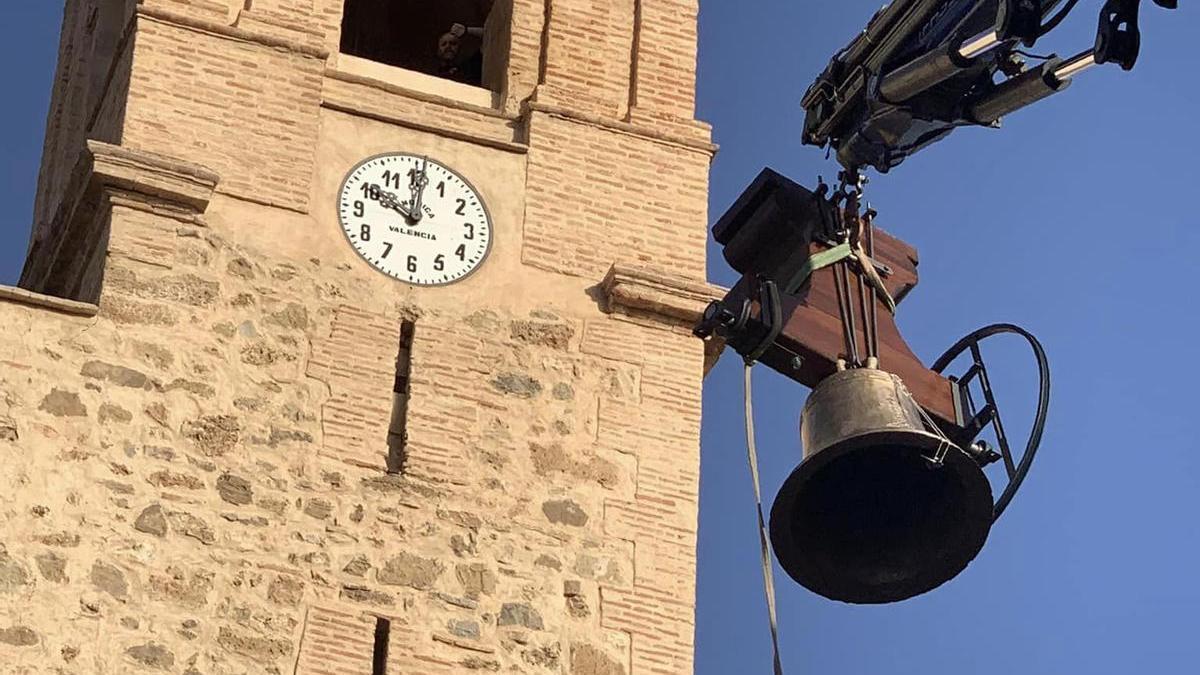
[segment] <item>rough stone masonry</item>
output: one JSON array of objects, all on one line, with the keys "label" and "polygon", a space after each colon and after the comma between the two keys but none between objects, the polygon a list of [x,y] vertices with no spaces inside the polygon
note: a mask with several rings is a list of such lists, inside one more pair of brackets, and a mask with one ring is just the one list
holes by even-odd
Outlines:
[{"label": "rough stone masonry", "polygon": [[[702,346],[688,325],[715,291],[704,283],[707,170],[713,153],[708,126],[693,120],[697,0],[496,0],[489,22],[492,90],[482,92],[338,55],[342,0],[67,0],[35,213],[34,234],[20,289],[0,287],[0,673],[375,674],[383,634],[388,675],[492,672],[585,675],[684,675],[692,668]],[[494,252],[476,275],[447,288],[410,288],[370,269],[346,243],[336,220],[335,196],[342,177],[359,160],[389,150],[431,155],[471,179],[495,220]],[[414,322],[404,462],[388,473],[388,439],[401,323]]]}]

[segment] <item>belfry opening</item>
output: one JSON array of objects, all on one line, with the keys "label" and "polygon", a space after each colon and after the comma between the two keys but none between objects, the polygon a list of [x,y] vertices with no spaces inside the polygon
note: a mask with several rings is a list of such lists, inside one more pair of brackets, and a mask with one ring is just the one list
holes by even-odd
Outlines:
[{"label": "belfry opening", "polygon": [[495,0],[449,0],[433,3],[416,0],[345,0],[340,47],[342,53],[475,86],[484,86],[485,27]]}]

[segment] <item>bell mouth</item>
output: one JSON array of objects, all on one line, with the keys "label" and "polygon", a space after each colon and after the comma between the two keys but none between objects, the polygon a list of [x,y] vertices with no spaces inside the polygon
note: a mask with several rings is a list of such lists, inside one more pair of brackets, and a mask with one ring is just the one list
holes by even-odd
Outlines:
[{"label": "bell mouth", "polygon": [[770,528],[773,547],[782,567],[797,583],[829,599],[852,603],[873,604],[899,601],[930,591],[957,575],[973,560],[985,543],[992,521],[993,502],[990,484],[978,465],[965,452],[951,446],[941,466],[936,467],[925,457],[932,457],[943,441],[932,434],[910,431],[882,431],[861,436],[825,449],[805,460],[786,480],[772,508]]}]

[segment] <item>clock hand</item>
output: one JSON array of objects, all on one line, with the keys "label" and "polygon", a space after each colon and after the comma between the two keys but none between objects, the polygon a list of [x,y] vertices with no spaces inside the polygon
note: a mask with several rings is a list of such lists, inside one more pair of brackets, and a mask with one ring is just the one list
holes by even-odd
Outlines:
[{"label": "clock hand", "polygon": [[407,219],[412,220],[412,216],[410,210],[401,203],[398,197],[394,194],[384,190],[380,190],[381,197],[379,201],[386,208],[390,208],[400,213]]},{"label": "clock hand", "polygon": [[426,174],[427,164],[427,158],[422,157],[421,169],[414,168],[410,173],[410,188],[412,195],[412,203],[410,219],[414,222],[418,222],[423,218],[422,202],[424,189],[428,183],[428,178]]}]

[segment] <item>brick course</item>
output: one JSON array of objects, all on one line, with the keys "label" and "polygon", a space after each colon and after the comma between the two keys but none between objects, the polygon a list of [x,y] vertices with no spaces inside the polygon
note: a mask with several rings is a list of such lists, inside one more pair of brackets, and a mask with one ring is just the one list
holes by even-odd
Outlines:
[{"label": "brick course", "polygon": [[529,195],[525,227],[524,259],[527,264],[567,274],[602,277],[614,260],[623,259],[633,262],[671,261],[671,268],[684,277],[703,279],[706,231],[693,225],[706,220],[706,195],[709,157],[702,152],[666,143],[655,142],[628,133],[554,115],[536,113],[531,117],[529,182],[541,186]]},{"label": "brick course", "polygon": [[187,157],[218,172],[222,176],[221,190],[247,200],[302,211],[306,208],[312,168],[312,140],[317,134],[317,115],[324,65],[320,60],[301,54],[271,49],[143,17],[139,22],[137,51],[134,59],[123,144],[152,152]]}]

